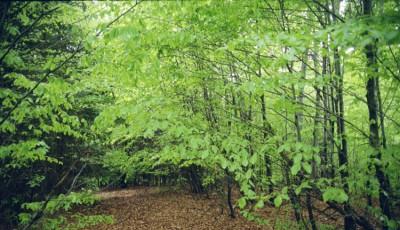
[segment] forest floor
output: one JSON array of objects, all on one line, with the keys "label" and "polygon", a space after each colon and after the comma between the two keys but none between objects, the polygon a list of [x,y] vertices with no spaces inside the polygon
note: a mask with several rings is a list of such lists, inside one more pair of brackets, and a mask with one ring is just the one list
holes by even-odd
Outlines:
[{"label": "forest floor", "polygon": [[[114,219],[114,224],[100,224],[88,229],[104,230],[119,229],[144,229],[148,230],[175,229],[237,229],[243,230],[247,229],[251,230],[266,229],[282,229],[282,223],[291,223],[293,219],[289,206],[278,209],[268,206],[262,209],[262,215],[267,218],[269,224],[261,226],[247,220],[236,211],[236,218],[233,219],[229,217],[225,203],[215,195],[208,196],[202,195],[196,195],[186,192],[170,190],[171,189],[152,187],[140,187],[134,188],[101,192],[98,194],[101,198],[100,202],[93,206],[88,208],[83,208],[80,212],[88,214],[107,215],[112,215]],[[290,225],[283,227],[290,230]]]}]

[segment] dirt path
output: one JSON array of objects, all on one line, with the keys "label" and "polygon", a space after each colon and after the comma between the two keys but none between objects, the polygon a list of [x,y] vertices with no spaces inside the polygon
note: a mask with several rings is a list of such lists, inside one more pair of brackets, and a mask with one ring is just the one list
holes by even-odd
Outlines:
[{"label": "dirt path", "polygon": [[88,209],[82,210],[84,213],[114,215],[115,224],[109,225],[98,225],[92,228],[97,230],[106,229],[143,229],[147,230],[174,229],[236,229],[240,230],[249,229],[253,230],[262,229],[270,229],[267,227],[262,228],[253,223],[249,222],[239,215],[234,219],[229,218],[225,209],[222,214],[220,201],[216,199],[208,199],[202,196],[197,196],[182,192],[164,191],[158,188],[136,188],[122,190],[103,192],[99,194],[102,199],[97,205]]}]

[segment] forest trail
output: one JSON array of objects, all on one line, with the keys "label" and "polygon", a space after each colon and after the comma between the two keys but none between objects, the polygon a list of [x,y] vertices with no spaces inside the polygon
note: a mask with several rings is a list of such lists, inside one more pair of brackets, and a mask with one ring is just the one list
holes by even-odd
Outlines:
[{"label": "forest trail", "polygon": [[[190,229],[343,230],[366,229],[400,230],[400,0],[316,0],[300,1],[290,0],[116,1],[22,1],[2,0],[0,8],[0,229],[58,230],[95,229]],[[237,206],[236,219],[229,218],[228,211]],[[193,193],[208,192],[211,198]],[[103,198],[97,201],[96,194]]]},{"label": "forest trail", "polygon": [[118,229],[147,229],[151,230],[168,229],[239,229],[255,229],[273,229],[266,226],[261,227],[253,223],[248,221],[238,214],[234,220],[228,216],[226,208],[221,214],[221,202],[215,198],[207,198],[202,195],[193,195],[189,193],[166,190],[161,188],[149,187],[140,187],[120,190],[101,192],[98,194],[102,199],[94,206],[80,211],[85,213],[109,215],[113,215],[114,219],[114,224],[110,225],[96,225],[89,229],[103,230]]}]

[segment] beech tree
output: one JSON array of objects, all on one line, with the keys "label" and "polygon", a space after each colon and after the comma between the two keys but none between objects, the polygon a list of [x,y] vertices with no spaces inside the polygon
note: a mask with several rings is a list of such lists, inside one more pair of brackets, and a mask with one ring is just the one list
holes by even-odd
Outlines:
[{"label": "beech tree", "polygon": [[[226,205],[230,218],[242,215],[251,221],[265,224],[267,220],[258,212],[268,206],[289,206],[298,229],[323,229],[322,217],[331,218],[326,210],[332,210],[343,218],[343,229],[397,229],[400,225],[399,218],[400,118],[399,114],[400,96],[398,89],[400,82],[400,18],[398,1],[349,0],[255,1],[151,1],[115,2],[2,2],[0,24],[0,145],[0,192],[1,222],[24,228],[73,228],[59,210],[70,210],[76,204],[93,204],[96,199],[90,194],[98,189],[141,185],[154,186],[181,186],[196,194],[217,192]],[[111,222],[111,216],[93,216],[99,222]],[[241,195],[237,200],[234,195],[236,190]]]}]

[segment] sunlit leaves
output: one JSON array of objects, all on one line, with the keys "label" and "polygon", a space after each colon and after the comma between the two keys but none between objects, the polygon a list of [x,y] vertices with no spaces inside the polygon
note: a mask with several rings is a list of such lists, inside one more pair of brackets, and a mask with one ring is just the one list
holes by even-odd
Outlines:
[{"label": "sunlit leaves", "polygon": [[243,197],[238,200],[238,204],[239,208],[243,209],[246,205],[246,199]]},{"label": "sunlit leaves", "polygon": [[13,144],[6,146],[0,146],[0,159],[7,160],[8,162],[4,167],[11,168],[23,168],[28,166],[34,162],[39,161],[46,161],[50,163],[54,163],[61,164],[61,162],[56,159],[52,157],[47,156],[48,146],[43,142],[35,140],[31,140],[27,141],[21,142],[17,144]]},{"label": "sunlit leaves", "polygon": [[288,191],[288,187],[284,187],[280,193],[274,198],[273,202],[275,206],[276,207],[280,207],[285,200],[289,200],[289,197],[287,193]]},{"label": "sunlit leaves", "polygon": [[21,57],[19,53],[14,50],[11,50],[4,59],[4,63],[9,66],[15,68],[20,68],[24,66],[24,62]]},{"label": "sunlit leaves", "polygon": [[[199,166],[204,184],[211,185],[228,176],[238,184],[242,197],[237,202],[239,208],[263,208],[267,199],[265,195],[267,186],[274,185],[274,190],[267,195],[277,208],[290,200],[288,194],[301,197],[308,192],[322,192],[323,201],[342,203],[350,199],[341,182],[349,184],[349,191],[356,192],[366,184],[365,174],[373,174],[370,164],[386,168],[391,181],[397,179],[395,149],[389,148],[383,151],[384,160],[370,159],[370,150],[362,145],[369,141],[358,133],[368,130],[367,112],[364,108],[364,79],[358,77],[372,72],[364,67],[363,49],[367,44],[376,43],[382,63],[376,71],[381,78],[383,106],[391,144],[398,144],[399,136],[392,124],[396,122],[397,85],[390,74],[396,76],[397,64],[394,60],[397,55],[398,31],[395,12],[371,18],[355,16],[333,25],[325,25],[328,16],[318,11],[311,13],[312,3],[287,1],[281,6],[277,2],[245,1],[156,2],[145,1],[135,11],[125,15],[111,27],[107,27],[109,21],[133,3],[96,2],[87,4],[87,12],[68,4],[63,5],[52,20],[42,20],[40,29],[32,32],[33,36],[11,51],[4,60],[7,71],[5,87],[0,90],[1,112],[6,113],[31,89],[36,87],[17,107],[0,129],[8,137],[1,149],[1,159],[7,159],[7,169],[29,168],[35,162],[58,163],[47,155],[59,155],[61,159],[79,158],[92,145],[99,145],[90,159],[111,175],[122,175],[125,182],[143,174],[154,175],[182,174],[181,170]],[[338,92],[343,76],[346,128],[346,138],[349,148],[349,162],[338,167],[337,153],[344,144],[337,132],[341,128],[338,121]],[[43,79],[43,71],[55,69],[65,56],[76,48],[77,41],[82,39],[86,50],[70,63]],[[13,38],[21,33],[21,29],[33,21],[25,11],[17,15],[22,27],[8,26],[4,31]],[[29,188],[37,188],[46,178],[35,172],[28,184]],[[333,53],[337,50],[345,75],[336,74]],[[42,49],[25,49],[30,43],[36,44]],[[338,178],[345,171],[349,172],[350,178]],[[73,19],[82,19],[69,24],[68,11]],[[57,42],[41,42],[49,36]],[[374,180],[371,187],[379,187]],[[32,204],[32,209],[38,209],[37,204]],[[20,216],[25,223],[28,217]],[[272,177],[266,173],[272,169]],[[377,189],[370,193],[375,197]],[[248,218],[256,218],[247,213]]]},{"label": "sunlit leaves", "polygon": [[[79,193],[75,192],[72,192],[66,195],[62,194],[48,201],[44,207],[44,202],[36,202],[26,203],[21,206],[27,211],[32,213],[28,214],[34,215],[35,212],[40,211],[43,207],[45,214],[53,214],[57,211],[62,210],[66,211],[70,210],[73,206],[82,204],[91,205],[95,203],[99,198],[90,191],[84,191]],[[26,218],[25,213],[20,217]]]},{"label": "sunlit leaves", "polygon": [[348,200],[348,196],[344,191],[343,189],[339,188],[330,187],[326,189],[323,194],[323,199],[325,202],[330,201],[335,201],[339,203],[343,203],[347,201]]},{"label": "sunlit leaves", "polygon": [[275,207],[280,207],[283,201],[282,196],[279,196],[279,195],[274,199],[274,203]]}]

